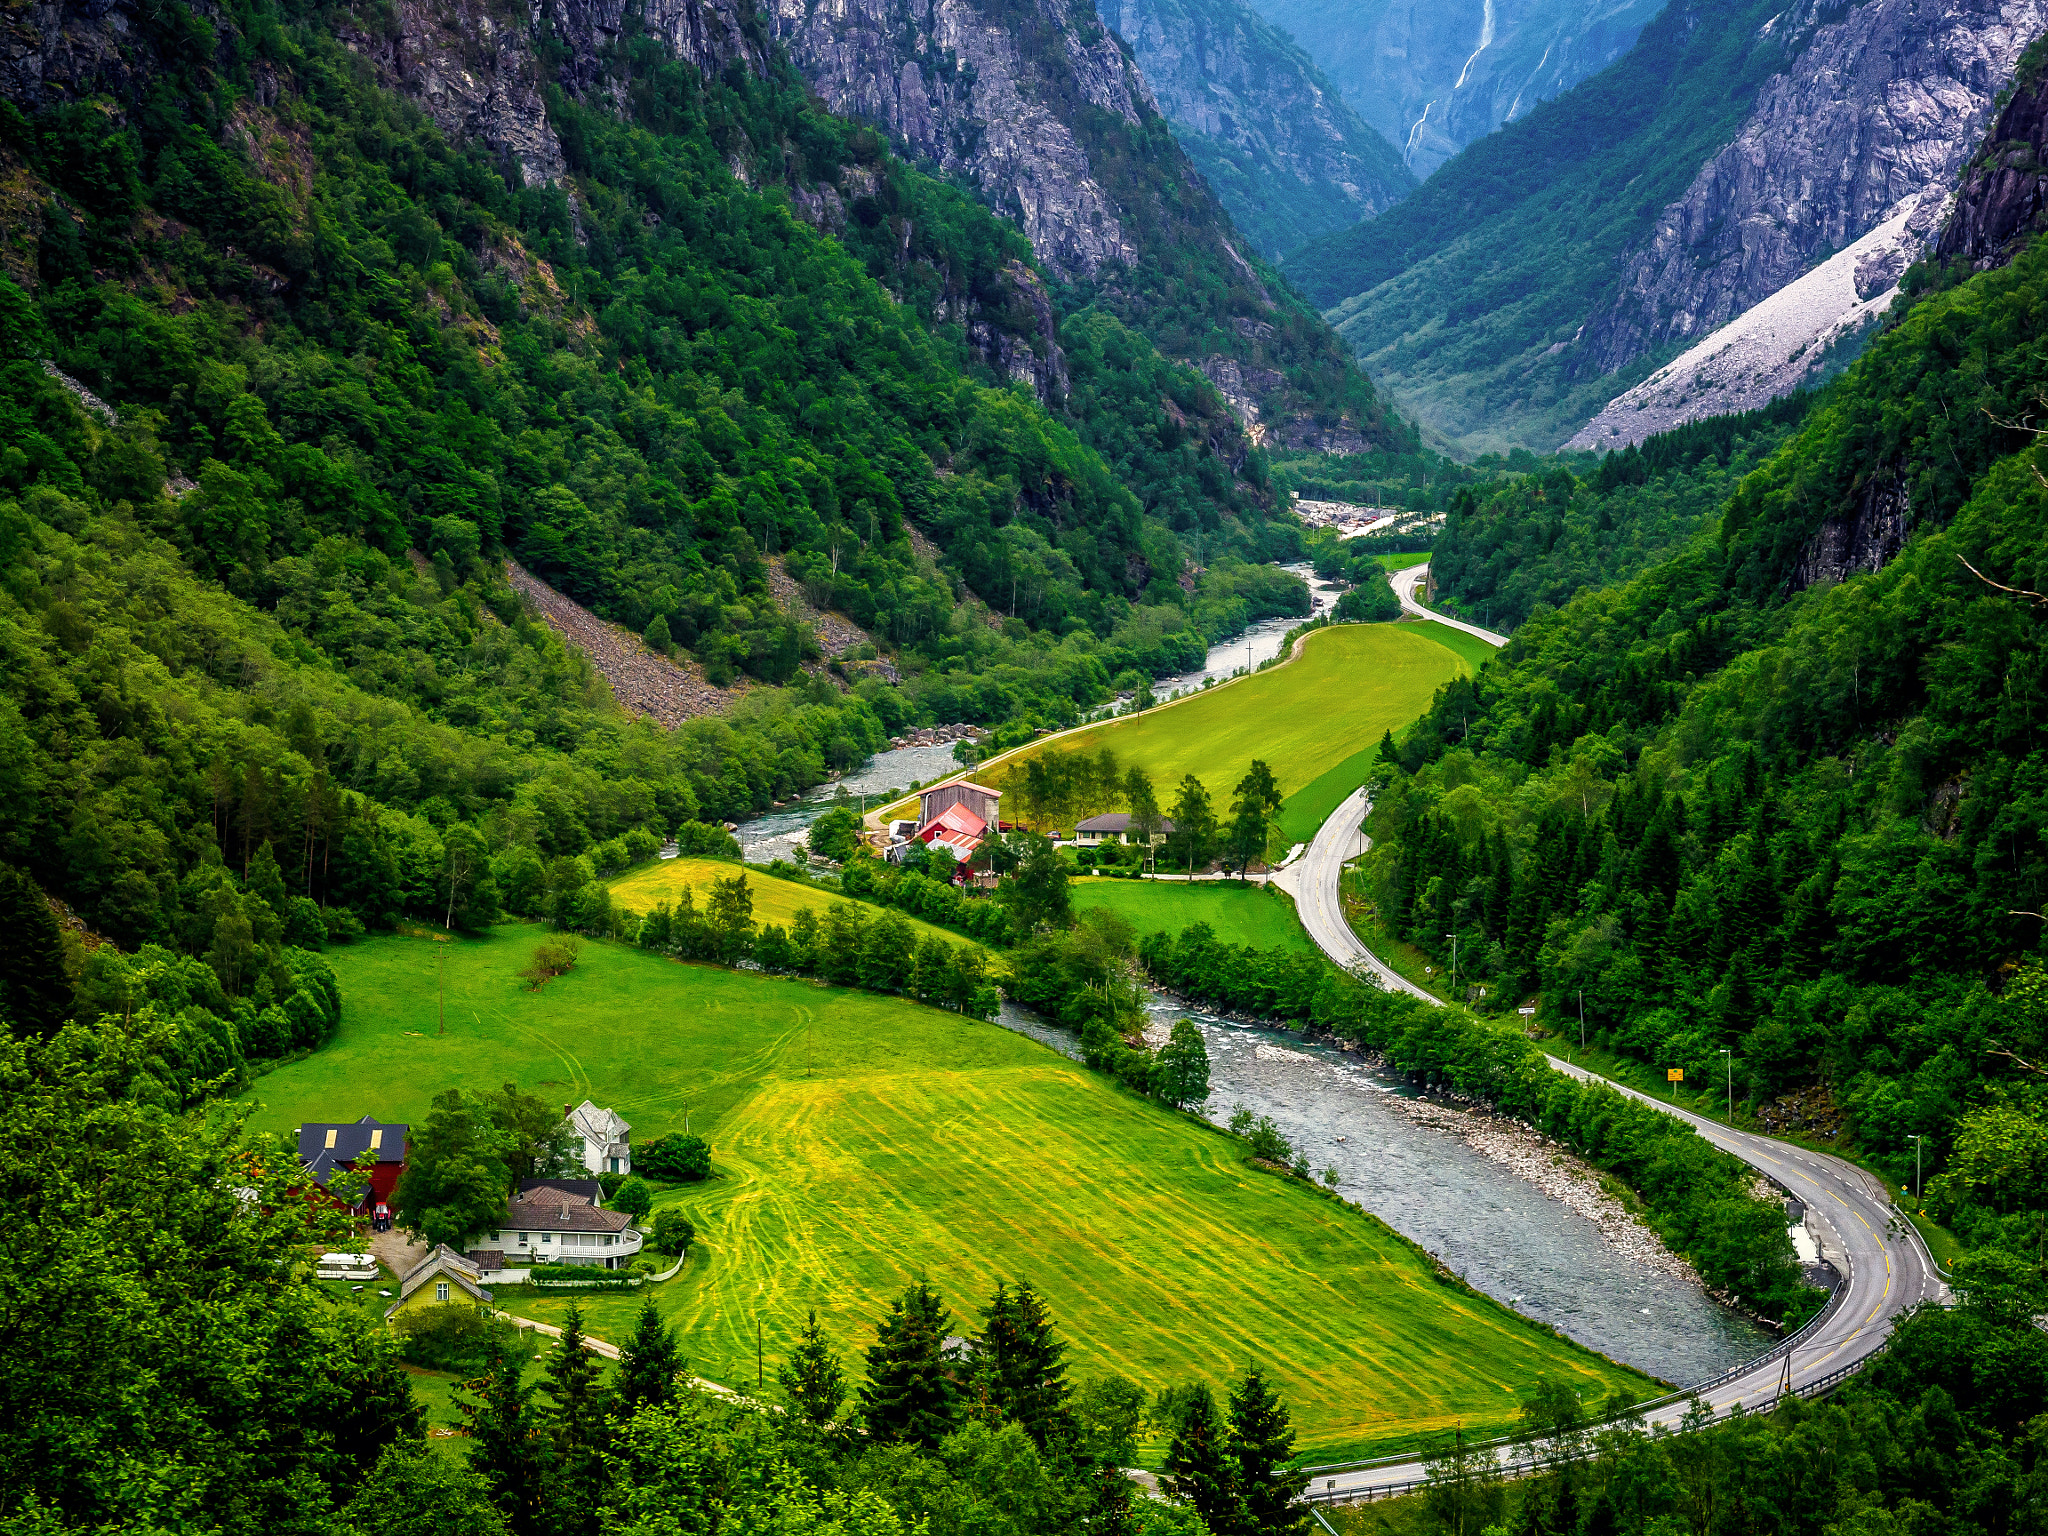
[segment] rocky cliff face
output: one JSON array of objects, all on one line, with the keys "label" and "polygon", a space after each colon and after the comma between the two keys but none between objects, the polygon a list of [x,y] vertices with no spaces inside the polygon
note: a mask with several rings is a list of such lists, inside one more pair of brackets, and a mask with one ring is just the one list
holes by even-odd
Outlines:
[{"label": "rocky cliff face", "polygon": [[1937,246],[1939,257],[1966,261],[1980,271],[2003,265],[2026,240],[2048,226],[2048,42],[2031,49],[2016,79],[2013,96],[1998,116],[1983,145],[1966,170],[1957,194],[1955,211]]},{"label": "rocky cliff face", "polygon": [[1383,211],[1416,184],[1392,145],[1357,116],[1293,40],[1235,0],[1101,0],[1101,18],[1126,41],[1179,141],[1246,237],[1273,257],[1313,237]]},{"label": "rocky cliff face", "polygon": [[799,67],[832,110],[878,124],[920,161],[973,182],[988,201],[1015,217],[1043,265],[1065,279],[1091,276],[1110,263],[1134,264],[1139,254],[1122,210],[1103,185],[1074,121],[1082,111],[1100,112],[1135,129],[1153,108],[1138,70],[1090,11],[1053,0],[1023,0],[1014,14],[964,0],[772,0],[773,26]]},{"label": "rocky cliff face", "polygon": [[[1703,166],[1682,199],[1666,208],[1647,244],[1627,258],[1619,294],[1588,326],[1572,366],[1576,377],[1613,372],[1661,346],[1706,335],[1790,283],[1821,258],[1861,238],[1911,198],[1948,187],[1985,127],[1995,94],[2009,81],[2022,51],[2048,20],[2045,0],[1867,0],[1840,19],[1819,26],[1789,68],[1768,82],[1738,137]],[[1821,0],[1810,0],[1769,24],[1797,28],[1822,21]]]},{"label": "rocky cliff face", "polygon": [[1424,179],[1460,149],[1603,68],[1626,52],[1665,0],[1446,0],[1424,5],[1385,0],[1252,0],[1262,15],[1301,41],[1359,116],[1397,147],[1413,174]]}]

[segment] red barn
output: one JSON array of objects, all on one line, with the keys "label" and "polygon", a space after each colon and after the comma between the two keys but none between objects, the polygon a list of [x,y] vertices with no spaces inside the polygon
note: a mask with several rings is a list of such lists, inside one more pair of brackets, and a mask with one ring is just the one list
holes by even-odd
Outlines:
[{"label": "red barn", "polygon": [[353,1123],[307,1123],[298,1128],[298,1155],[315,1182],[324,1188],[334,1173],[359,1161],[366,1153],[374,1156],[376,1162],[370,1172],[371,1186],[364,1204],[388,1204],[404,1167],[409,1124],[378,1122],[368,1115]]}]

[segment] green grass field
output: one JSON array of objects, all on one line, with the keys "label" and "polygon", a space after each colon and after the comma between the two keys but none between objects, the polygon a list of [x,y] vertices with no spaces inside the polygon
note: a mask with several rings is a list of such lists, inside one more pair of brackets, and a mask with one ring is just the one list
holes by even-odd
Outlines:
[{"label": "green grass field", "polygon": [[[696,857],[681,857],[636,868],[610,883],[614,903],[633,912],[644,913],[663,901],[677,902],[683,886],[690,885],[700,911],[705,906],[712,882],[743,873],[753,899],[754,922],[789,927],[798,912],[808,906],[822,917],[829,905],[854,898],[749,870],[734,862]],[[900,913],[920,937],[932,933],[960,944],[967,939]],[[876,917],[886,910],[870,903],[855,902]]]},{"label": "green grass field", "polygon": [[[1458,654],[1410,625],[1357,624],[1314,630],[1300,641],[1301,653],[1288,663],[1137,716],[1119,718],[1008,757],[977,779],[996,788],[1037,752],[1112,749],[1124,763],[1145,767],[1165,804],[1182,777],[1192,772],[1226,810],[1234,787],[1255,757],[1268,762],[1285,796],[1328,780],[1331,771],[1370,754],[1387,731],[1401,729],[1420,715],[1440,685],[1470,668]],[[1363,780],[1362,772],[1330,805]]]},{"label": "green grass field", "polygon": [[1292,899],[1276,888],[1221,883],[1109,880],[1080,878],[1071,886],[1076,912],[1105,907],[1130,920],[1140,935],[1160,930],[1177,932],[1197,922],[1208,922],[1222,941],[1262,948],[1282,947],[1307,951],[1315,947],[1296,916]]},{"label": "green grass field", "polygon": [[1413,627],[1420,633],[1450,649],[1464,661],[1468,670],[1476,673],[1487,658],[1498,653],[1499,648],[1484,640],[1437,621],[1415,621]]},{"label": "green grass field", "polygon": [[1374,557],[1389,574],[1409,569],[1421,564],[1427,563],[1430,558],[1429,552],[1416,552],[1381,554]]},{"label": "green grass field", "polygon": [[[1371,1219],[1243,1163],[1231,1138],[1164,1110],[1020,1035],[887,998],[668,961],[614,944],[586,944],[576,970],[532,994],[515,978],[538,930],[512,927],[446,947],[447,1035],[435,1034],[435,944],[380,938],[330,952],[346,1000],[344,1023],[331,1045],[256,1082],[252,1128],[285,1133],[307,1118],[419,1119],[438,1090],[512,1083],[566,1104],[587,1096],[621,1111],[640,1142],[690,1123],[714,1143],[716,1178],[663,1196],[688,1211],[702,1236],[681,1276],[652,1291],[699,1373],[736,1385],[752,1383],[757,1321],[771,1373],[811,1306],[855,1368],[891,1295],[922,1271],[943,1291],[964,1331],[998,1277],[1028,1277],[1049,1296],[1079,1375],[1116,1369],[1152,1389],[1193,1376],[1221,1382],[1253,1358],[1278,1372],[1309,1451],[1332,1456],[1399,1448],[1458,1421],[1474,1434],[1506,1428],[1539,1371],[1560,1376],[1589,1396],[1621,1387],[1648,1393],[1647,1379],[1558,1339],[1491,1301],[1438,1281],[1424,1256]],[[639,1294],[586,1297],[594,1332],[621,1340],[642,1300]],[[565,1300],[503,1298],[535,1316],[558,1318]]]}]

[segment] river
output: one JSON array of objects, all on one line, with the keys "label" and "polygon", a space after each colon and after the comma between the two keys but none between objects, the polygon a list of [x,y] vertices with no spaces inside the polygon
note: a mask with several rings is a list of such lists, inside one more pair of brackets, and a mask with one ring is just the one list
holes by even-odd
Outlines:
[{"label": "river", "polygon": [[[1200,1113],[1223,1125],[1239,1105],[1271,1118],[1317,1172],[1332,1166],[1339,1172],[1338,1191],[1438,1257],[1476,1288],[1600,1352],[1680,1386],[1710,1377],[1767,1349],[1771,1337],[1755,1323],[1711,1300],[1699,1286],[1654,1270],[1610,1246],[1594,1223],[1448,1132],[1417,1121],[1397,1101],[1418,1095],[1398,1077],[1373,1071],[1355,1055],[1283,1031],[1227,1021],[1154,995],[1155,1026],[1188,1016],[1202,1032],[1211,1063],[1211,1093]],[[1076,1037],[1034,1013],[1006,1004],[998,1022],[1074,1058],[1079,1055]]]},{"label": "river", "polygon": [[[1396,1102],[1415,1093],[1399,1079],[1370,1070],[1356,1056],[1282,1032],[1226,1021],[1154,996],[1155,1024],[1191,1017],[1204,1035],[1211,1062],[1211,1095],[1201,1112],[1220,1125],[1241,1105],[1271,1118],[1318,1171],[1333,1166],[1340,1175],[1339,1192],[1432,1252],[1475,1287],[1598,1351],[1679,1385],[1709,1377],[1766,1349],[1769,1336],[1754,1323],[1711,1300],[1697,1285],[1657,1272],[1609,1245],[1592,1222],[1455,1136],[1416,1119]],[[737,834],[749,862],[788,857],[809,824],[845,792],[857,804],[955,771],[951,744],[890,750],[802,802],[741,825]],[[1154,684],[1161,699],[1234,675],[1276,655],[1284,636],[1300,619],[1270,620],[1210,649],[1203,669]],[[1075,1037],[1033,1014],[1006,1004],[1000,1022],[1072,1057],[1079,1053]],[[1294,566],[1328,606],[1339,589]]]}]

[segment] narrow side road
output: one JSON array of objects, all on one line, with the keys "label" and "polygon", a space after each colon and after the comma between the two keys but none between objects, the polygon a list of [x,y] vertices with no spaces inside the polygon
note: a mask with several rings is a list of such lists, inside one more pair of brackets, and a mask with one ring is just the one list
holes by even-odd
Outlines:
[{"label": "narrow side road", "polygon": [[1440,614],[1422,606],[1417,596],[1428,574],[1429,564],[1425,563],[1391,574],[1390,583],[1404,612],[1413,616],[1429,619],[1483,640],[1497,648],[1508,644],[1508,636]]}]

